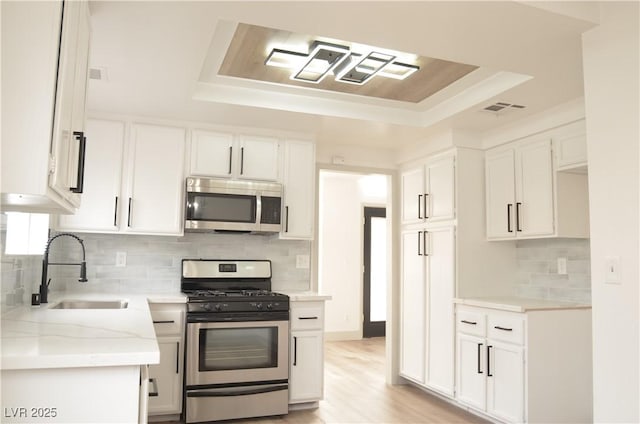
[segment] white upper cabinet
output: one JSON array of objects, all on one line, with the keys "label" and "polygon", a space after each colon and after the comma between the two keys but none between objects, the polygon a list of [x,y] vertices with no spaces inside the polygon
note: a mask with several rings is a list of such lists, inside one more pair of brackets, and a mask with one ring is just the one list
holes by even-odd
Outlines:
[{"label": "white upper cabinet", "polygon": [[586,175],[557,173],[554,164],[551,137],[532,137],[487,151],[485,157],[486,211],[486,222],[487,236],[489,240],[550,237],[588,237],[588,189]]},{"label": "white upper cabinet", "polygon": [[315,144],[307,141],[286,140],[284,144],[283,177],[284,195],[283,228],[279,238],[290,239],[313,239],[314,233],[315,207]]},{"label": "white upper cabinet", "polygon": [[84,132],[84,120],[90,34],[88,5],[86,1],[51,2],[2,2],[2,88],[2,210],[65,213],[73,213],[79,205],[82,191],[85,137]]},{"label": "white upper cabinet", "polygon": [[586,130],[584,121],[579,121],[570,126],[570,129],[564,133],[554,137],[553,141],[556,161],[556,166],[558,171],[576,170],[585,171],[587,166],[587,155]]},{"label": "white upper cabinet", "polygon": [[532,236],[553,234],[554,230],[553,179],[553,171],[551,149],[551,141],[547,139],[521,145],[516,151],[516,172],[515,179],[516,183],[515,228],[517,236]]},{"label": "white upper cabinet", "polygon": [[425,188],[426,186],[424,201],[427,205],[424,209],[425,219],[429,221],[437,221],[455,219],[455,182],[454,155],[445,155],[428,161],[425,166]]},{"label": "white upper cabinet", "polygon": [[87,137],[92,141],[87,146],[85,159],[87,164],[85,179],[85,189],[83,195],[83,203],[75,215],[60,215],[57,229],[62,230],[108,232],[118,232],[118,212],[122,206],[121,188],[123,183],[121,179],[124,154],[125,126],[123,122],[89,119],[86,124]]},{"label": "white upper cabinet", "polygon": [[131,141],[129,148],[128,179],[124,197],[126,201],[127,219],[126,226],[122,225],[126,233],[135,233],[177,235],[182,233],[182,213],[184,206],[183,192],[184,180],[184,157],[186,132],[184,128],[141,124],[134,124],[132,128]]},{"label": "white upper cabinet", "polygon": [[129,137],[125,139],[125,124],[117,121],[89,120],[87,124],[87,133],[93,142],[87,146],[86,200],[74,216],[59,216],[57,229],[70,231],[168,235],[182,235],[182,223],[185,147],[186,132],[183,128],[141,124],[130,125]]},{"label": "white upper cabinet", "polygon": [[191,137],[191,171],[190,175],[197,176],[226,177],[231,177],[233,169],[232,165],[233,161],[233,134],[197,130],[193,130]]},{"label": "white upper cabinet", "polygon": [[237,171],[237,177],[244,179],[271,180],[275,181],[278,179],[279,161],[279,143],[277,138],[269,137],[241,135],[239,138],[239,156],[240,162]]},{"label": "white upper cabinet", "polygon": [[279,176],[279,140],[273,137],[242,135],[236,135],[231,133],[200,130],[193,130],[191,137],[190,175],[195,176],[216,177],[242,179],[276,181]]},{"label": "white upper cabinet", "polygon": [[420,166],[401,173],[402,211],[402,224],[409,224],[450,220],[455,219],[455,156],[451,153],[432,158]]},{"label": "white upper cabinet", "polygon": [[513,209],[515,201],[515,179],[514,175],[515,163],[515,154],[513,148],[493,154],[487,153],[486,158],[486,191],[487,225],[487,234],[489,238],[494,237],[506,238],[511,237],[515,237],[515,224],[513,221]]},{"label": "white upper cabinet", "polygon": [[422,222],[423,218],[424,175],[424,168],[422,166],[403,172],[401,175],[402,209],[402,224],[408,224]]}]

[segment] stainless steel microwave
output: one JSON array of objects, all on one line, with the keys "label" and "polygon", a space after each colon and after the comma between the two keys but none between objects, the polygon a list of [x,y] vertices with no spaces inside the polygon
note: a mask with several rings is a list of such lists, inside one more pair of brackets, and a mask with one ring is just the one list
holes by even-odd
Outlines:
[{"label": "stainless steel microwave", "polygon": [[226,231],[262,233],[280,232],[281,226],[282,195],[283,189],[281,184],[267,182],[188,177],[186,181],[185,231]]}]

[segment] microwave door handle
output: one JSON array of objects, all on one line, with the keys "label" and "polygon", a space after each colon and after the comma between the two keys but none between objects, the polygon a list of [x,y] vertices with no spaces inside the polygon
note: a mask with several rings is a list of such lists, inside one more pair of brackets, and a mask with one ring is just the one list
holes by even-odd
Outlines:
[{"label": "microwave door handle", "polygon": [[260,227],[261,223],[261,214],[262,206],[261,193],[256,194],[256,216],[255,223],[257,231]]}]

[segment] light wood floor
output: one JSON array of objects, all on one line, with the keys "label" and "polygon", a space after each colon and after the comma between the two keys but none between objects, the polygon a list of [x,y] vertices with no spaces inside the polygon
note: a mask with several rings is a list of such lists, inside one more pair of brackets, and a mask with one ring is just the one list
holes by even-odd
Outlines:
[{"label": "light wood floor", "polygon": [[335,423],[343,424],[440,423],[486,423],[486,421],[453,406],[412,386],[404,385],[393,386],[385,384],[384,369],[385,358],[384,338],[375,338],[358,341],[334,341],[325,343],[325,396],[318,409],[290,412],[287,416],[246,420],[235,420],[232,424],[283,424],[294,423],[298,424]]}]

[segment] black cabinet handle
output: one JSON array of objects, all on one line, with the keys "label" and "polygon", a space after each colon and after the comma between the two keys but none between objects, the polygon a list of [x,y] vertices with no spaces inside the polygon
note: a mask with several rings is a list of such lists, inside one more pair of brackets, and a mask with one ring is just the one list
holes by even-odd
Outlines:
[{"label": "black cabinet handle", "polygon": [[176,374],[179,374],[179,361],[180,353],[179,355],[180,349],[180,341],[176,342],[177,347],[176,350],[176,366],[175,370]]},{"label": "black cabinet handle", "polygon": [[231,174],[232,172],[232,154],[233,148],[231,145],[229,148],[229,161],[228,174]]},{"label": "black cabinet handle", "polygon": [[487,376],[492,378],[493,374],[491,374],[490,365],[490,353],[493,346],[489,345],[487,347]]},{"label": "black cabinet handle", "polygon": [[132,199],[133,198],[129,197],[128,208],[128,213],[127,226],[130,227],[131,227],[131,223],[132,217],[131,219],[132,207]]},{"label": "black cabinet handle", "polygon": [[244,156],[244,147],[242,147],[241,150],[241,164],[240,175],[243,175]]},{"label": "black cabinet handle", "polygon": [[70,191],[76,193],[83,193],[84,177],[85,164],[86,144],[86,137],[83,132],[75,132],[74,130],[73,135],[79,142],[78,162],[76,187],[70,187]]},{"label": "black cabinet handle", "polygon": [[288,232],[289,222],[289,207],[287,206],[285,206],[285,215],[286,213],[285,222],[285,232]]},{"label": "black cabinet handle", "polygon": [[424,218],[426,219],[430,218],[429,217],[427,213],[427,196],[429,196],[429,194],[427,193],[425,193],[423,198],[423,202]]},{"label": "black cabinet handle", "polygon": [[427,253],[427,241],[426,237],[428,233],[428,231],[424,231],[423,234],[423,251],[424,251],[423,255],[425,256],[429,256],[429,253]]},{"label": "black cabinet handle", "polygon": [[477,322],[470,321],[466,320],[461,320],[462,323],[473,325],[477,325]]},{"label": "black cabinet handle", "polygon": [[483,372],[481,369],[481,349],[483,345],[483,343],[478,343],[477,346],[477,372],[478,374],[482,374]]},{"label": "black cabinet handle", "polygon": [[422,219],[421,213],[422,195],[423,194],[418,194],[418,204],[417,202],[418,208],[418,219]]},{"label": "black cabinet handle", "polygon": [[117,226],[118,205],[118,196],[115,196],[114,216],[113,226]]},{"label": "black cabinet handle", "polygon": [[418,243],[418,256],[422,256],[421,249],[421,237],[422,231],[420,231],[419,230],[417,239]]},{"label": "black cabinet handle", "polygon": [[517,202],[516,205],[516,230],[517,232],[521,232],[522,230],[520,226],[520,206],[523,204],[519,202]]},{"label": "black cabinet handle", "polygon": [[294,341],[294,353],[293,366],[297,366],[297,337],[295,336],[293,337]]},{"label": "black cabinet handle", "polygon": [[308,317],[299,317],[300,320],[316,320],[319,318],[316,316],[312,316]]},{"label": "black cabinet handle", "polygon": [[513,205],[511,204],[507,204],[507,222],[508,232],[513,232],[512,228],[511,227],[511,209]]},{"label": "black cabinet handle", "polygon": [[494,326],[494,328],[499,330],[506,331],[513,331],[513,329],[511,328],[507,328],[499,326]]},{"label": "black cabinet handle", "polygon": [[157,321],[153,321],[153,324],[164,324],[175,323],[175,320],[159,320]]}]

